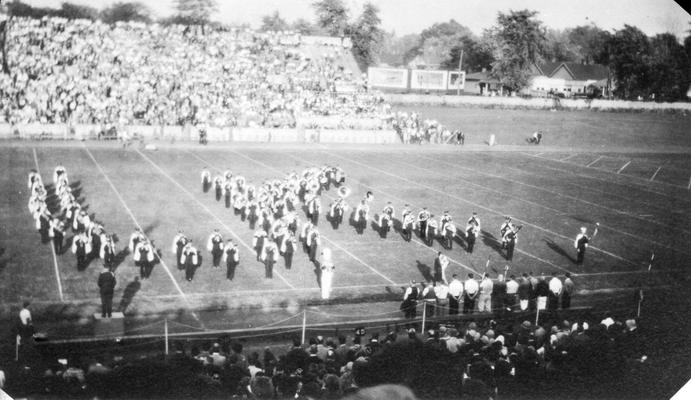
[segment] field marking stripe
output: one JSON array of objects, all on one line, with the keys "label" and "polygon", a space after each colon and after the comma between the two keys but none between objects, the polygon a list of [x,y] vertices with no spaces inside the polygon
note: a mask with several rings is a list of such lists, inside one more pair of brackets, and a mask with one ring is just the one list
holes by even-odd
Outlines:
[{"label": "field marking stripe", "polygon": [[617,172],[617,174],[619,174],[632,162],[630,161],[626,162]]},{"label": "field marking stripe", "polygon": [[[349,251],[335,242],[329,239],[323,234],[320,236],[326,241],[330,243],[366,267],[390,283],[395,285],[395,281],[394,281],[367,263],[362,260],[354,254]],[[268,169],[276,171],[283,174],[283,172],[277,169],[262,162],[245,155],[233,150],[230,150],[231,152],[240,156],[250,161],[263,166]]]},{"label": "field marking stripe", "polygon": [[[135,224],[143,234],[144,232],[142,227],[120,193],[102,167],[95,158],[86,145],[83,144],[83,148],[101,173]],[[206,329],[204,323],[199,318],[193,309],[188,299],[165,262],[160,256],[158,258],[165,271],[172,281],[174,286],[181,296],[188,307],[191,314],[200,324],[203,329]]]},{"label": "field marking stripe", "polygon": [[[64,302],[64,297],[60,274],[59,269],[57,258],[52,240],[49,243],[49,245],[54,263],[54,268],[59,294],[59,298],[61,302]],[[38,172],[39,176],[41,175],[36,149],[32,148],[33,152],[33,156],[37,172]]]},{"label": "field marking stripe", "polygon": [[[443,163],[453,167],[470,171],[474,173],[488,176],[494,178],[529,187],[556,195],[560,197],[569,198],[592,206],[597,207],[626,216],[637,219],[646,223],[651,223],[669,228],[668,224],[660,223],[656,221],[647,219],[628,213],[624,211],[615,209],[575,197],[552,191],[542,187],[507,178],[472,168],[456,164],[443,160],[436,160],[422,156],[417,156],[423,159]],[[627,236],[660,246],[682,254],[691,255],[690,253],[669,245],[647,238],[642,237],[628,232],[622,231],[606,224],[601,224],[601,227],[623,235]],[[559,214],[569,214],[567,212],[549,207],[518,196],[511,196],[511,198],[526,202],[555,212]],[[489,191],[497,192],[501,195],[508,196],[504,192],[493,189],[480,184],[474,183],[462,178],[456,178]],[[679,230],[683,232],[690,233],[682,229],[672,227],[671,229]],[[424,169],[430,171],[429,169],[410,164],[417,168]]]},{"label": "field marking stripe", "polygon": [[579,153],[575,153],[559,160],[560,161],[565,161],[570,159],[578,155],[579,155]]},{"label": "field marking stripe", "polygon": [[[459,200],[490,212],[502,216],[506,214],[461,197],[450,194],[433,187],[420,183],[390,172],[363,163],[358,161],[352,160],[352,162],[362,165],[369,169],[376,170],[401,180],[406,181],[414,185],[428,188],[428,189],[441,194],[445,196]],[[573,239],[537,225],[526,221],[515,218],[518,221],[558,237],[562,238],[571,242]],[[624,261],[633,265],[637,265],[637,264],[620,256],[594,246],[590,246],[590,248],[617,259]],[[331,152],[326,152],[335,157],[347,160],[349,159]]]},{"label": "field marking stripe", "polygon": [[590,167],[599,161],[603,158],[605,157],[603,156],[599,156],[597,159],[586,165],[586,167]]},{"label": "field marking stripe", "polygon": [[[480,272],[454,259],[447,255],[448,260],[473,273],[480,274]],[[413,234],[411,241],[416,244],[435,253],[439,251],[423,243],[417,238]],[[390,198],[394,198],[404,202],[404,203],[411,204],[411,203],[397,196],[393,195],[389,192],[380,189],[376,189],[379,192],[387,194]],[[350,180],[357,182],[361,185],[370,189],[375,190],[374,188],[362,182],[351,177],[349,177]],[[305,160],[299,158],[294,156],[289,153],[284,153],[288,156],[296,160],[304,162]],[[335,199],[331,196],[328,196],[333,199]],[[309,164],[317,165],[313,163]]]},{"label": "field marking stripe", "polygon": [[[562,270],[562,271],[572,273],[572,272],[567,269],[535,255],[520,249],[515,249],[516,252],[544,263],[552,267]],[[470,271],[480,274],[480,272],[461,263],[447,256],[451,262],[453,262]],[[405,203],[413,205],[411,203],[403,199],[388,192],[381,190],[377,190],[380,192],[389,193],[390,197],[396,198]],[[495,238],[492,238],[486,235],[481,231],[483,237],[492,241],[496,243],[501,243],[501,241]],[[415,243],[430,249],[435,252],[437,251],[424,244],[420,243],[417,240]],[[374,188],[361,182],[351,178],[350,179],[360,183],[360,184],[371,189],[375,189]],[[345,159],[351,162],[358,163],[357,161],[350,159]],[[509,262],[507,259],[503,261]]]},{"label": "field marking stripe", "polygon": [[650,179],[650,181],[653,181],[659,172],[661,170],[662,166],[659,166],[656,170],[655,172]]},{"label": "field marking stripe", "polygon": [[[212,211],[204,204],[200,201],[186,188],[174,179],[157,164],[138,149],[134,149],[142,158],[148,162],[169,180],[181,189],[195,202],[223,227],[235,237],[237,241],[250,251],[250,253],[254,253],[254,249],[241,239],[239,235],[231,228],[226,224]],[[296,288],[277,271],[272,271],[288,286],[293,289]]]},{"label": "field marking stripe", "polygon": [[[678,198],[672,195],[665,193],[656,191],[652,188],[643,184],[642,182],[626,182],[618,183],[614,181],[608,181],[611,183],[616,183],[620,185],[632,187],[640,191],[644,191],[657,194],[663,196],[672,198],[678,201]],[[526,152],[514,152],[527,157],[544,159],[550,161],[559,162],[584,168],[584,166],[570,161],[562,161],[555,159],[550,159],[542,157],[538,157]],[[675,188],[683,188],[683,185],[680,185],[671,183],[656,181],[655,183],[659,185],[664,185]],[[623,175],[629,178],[650,182],[647,178],[640,177],[633,175]],[[615,172],[600,168],[591,168],[604,173],[617,175]],[[588,178],[606,181],[605,179],[586,175]],[[585,167],[591,167],[589,165]]]}]

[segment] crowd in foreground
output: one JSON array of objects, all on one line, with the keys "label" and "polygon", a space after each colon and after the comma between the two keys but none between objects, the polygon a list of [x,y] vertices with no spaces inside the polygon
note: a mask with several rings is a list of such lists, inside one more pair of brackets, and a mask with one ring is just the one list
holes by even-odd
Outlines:
[{"label": "crowd in foreground", "polygon": [[267,347],[262,351],[247,351],[241,343],[222,337],[215,342],[177,341],[169,355],[130,356],[118,349],[90,358],[70,356],[61,361],[37,362],[38,356],[26,360],[16,372],[9,374],[9,388],[21,389],[23,384],[29,391],[74,396],[149,396],[174,394],[178,397],[229,396],[240,398],[266,398],[337,399],[356,394],[364,388],[382,384],[400,384],[410,388],[418,396],[424,398],[444,398],[455,397],[489,399],[547,380],[576,379],[598,376],[602,379],[612,379],[630,369],[642,366],[646,360],[644,344],[635,320],[617,320],[605,313],[604,318],[579,318],[535,325],[530,322],[469,322],[452,325],[438,325],[424,332],[403,328],[384,333],[375,332],[367,335],[360,332],[348,337],[314,337],[305,345],[296,340],[288,347]]}]

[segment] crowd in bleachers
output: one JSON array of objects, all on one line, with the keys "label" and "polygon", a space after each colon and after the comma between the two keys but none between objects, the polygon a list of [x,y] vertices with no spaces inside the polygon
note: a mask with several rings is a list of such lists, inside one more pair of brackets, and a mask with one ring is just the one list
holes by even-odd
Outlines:
[{"label": "crowd in bleachers", "polygon": [[273,126],[293,127],[298,119],[312,116],[377,117],[387,110],[380,97],[360,90],[338,94],[335,86],[345,84],[361,88],[360,78],[343,65],[344,47],[329,46],[318,52],[301,47],[298,40],[285,40],[295,34],[277,33],[259,33],[247,30],[228,30],[131,22],[108,25],[98,21],[46,18],[40,19],[14,18],[9,23],[6,47],[10,75],[0,74],[0,122],[17,123],[131,124],[148,125]]},{"label": "crowd in bleachers", "polygon": [[574,320],[536,324],[526,321],[457,322],[453,325],[436,325],[425,332],[416,332],[414,328],[396,328],[390,332],[366,334],[357,330],[354,335],[331,337],[316,336],[303,345],[298,338],[289,347],[275,346],[248,350],[239,342],[223,337],[215,341],[181,340],[173,343],[171,353],[165,358],[156,349],[145,356],[105,350],[92,358],[77,355],[67,356],[61,361],[36,362],[9,375],[10,383],[30,382],[31,390],[55,394],[111,396],[145,396],[175,394],[179,397],[192,396],[233,396],[241,398],[277,398],[336,399],[356,393],[363,388],[388,383],[406,385],[422,398],[448,398],[455,397],[487,399],[533,387],[539,382],[589,378],[614,379],[635,365],[642,366],[646,359],[643,341],[635,320],[616,320],[606,313],[603,318],[573,316]]}]

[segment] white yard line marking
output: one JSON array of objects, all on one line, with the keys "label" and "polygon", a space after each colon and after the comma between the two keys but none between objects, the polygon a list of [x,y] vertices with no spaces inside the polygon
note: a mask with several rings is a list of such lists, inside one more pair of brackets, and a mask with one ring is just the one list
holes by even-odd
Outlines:
[{"label": "white yard line marking", "polygon": [[579,155],[579,153],[575,153],[559,160],[560,161],[565,161],[570,159],[578,155]]},{"label": "white yard line marking", "polygon": [[603,158],[605,157],[603,156],[599,156],[597,159],[586,165],[586,167],[590,167],[595,164]]},{"label": "white yard line marking", "polygon": [[[379,271],[362,260],[354,254],[349,251],[343,247],[331,240],[322,234],[321,236],[323,239],[342,251],[349,256],[357,261],[364,266],[368,268],[375,273],[390,283],[395,285],[395,281],[394,281]],[[270,170],[278,171],[280,174],[284,174],[284,172],[262,162],[252,158],[233,150],[230,150],[231,152],[259,165],[261,165]]]},{"label": "white yard line marking", "polygon": [[[423,187],[451,198],[467,203],[476,207],[490,212],[500,216],[506,215],[505,214],[497,210],[491,208],[455,195],[445,192],[434,187],[417,182],[401,176],[358,161],[352,160],[331,152],[326,152],[334,157],[353,162],[372,170],[376,170],[400,180],[408,182],[416,186]],[[568,241],[571,243],[573,239],[540,226],[518,218],[514,218],[515,221],[521,222],[525,225],[531,226],[537,229]],[[637,265],[635,262],[594,246],[589,246],[589,248],[633,265]]]},{"label": "white yard line marking", "polygon": [[[250,251],[251,255],[255,253],[255,250],[239,237],[236,232],[221,220],[218,216],[199,200],[192,193],[173,178],[158,165],[138,149],[136,149],[137,153],[145,160],[151,164],[155,168],[164,176],[181,189],[206,212],[230,233],[235,237],[237,241]],[[295,289],[295,287],[284,277],[277,271],[273,271],[288,287]]]},{"label": "white yard line marking", "polygon": [[[61,302],[64,302],[64,296],[61,281],[58,263],[53,242],[54,241],[50,240],[49,245],[54,263],[54,269],[58,288],[59,294],[59,298]],[[36,149],[33,147],[33,157],[35,162],[36,170],[40,176],[41,172],[39,166]]]},{"label": "white yard line marking", "polygon": [[[120,193],[102,167],[95,158],[88,148],[84,145],[83,147],[86,152],[103,176],[125,209],[136,226],[143,232],[144,232],[142,227]],[[193,310],[188,298],[182,290],[172,273],[163,259],[159,257],[159,260],[165,271],[170,278],[174,286],[188,307],[191,314],[205,330],[204,324]]]},{"label": "white yard line marking", "polygon": [[[435,160],[420,155],[419,158],[436,162],[440,162],[448,165],[454,168],[467,170],[475,174],[479,174],[506,181],[515,184],[522,185],[553,194],[561,197],[568,198],[593,206],[633,218],[640,220],[646,223],[652,223],[670,229],[670,227],[666,224],[642,218],[639,216],[591,202],[575,197],[552,191],[542,187],[529,184],[513,179],[510,180],[501,176],[489,173],[441,160]],[[681,249],[659,242],[620,230],[605,224],[601,224],[601,227],[612,231],[621,234],[663,247],[679,253],[687,254],[691,254]],[[568,214],[567,212],[542,205],[520,197],[514,196],[510,196],[514,199],[536,205],[543,208],[548,209],[560,214]],[[506,195],[504,192],[498,191],[482,185],[473,183],[461,178],[457,178],[471,184],[482,188],[489,191],[493,191],[502,195]],[[689,233],[683,229],[671,227],[671,229],[679,230]],[[425,168],[410,164],[417,168],[421,169],[430,170]]]},{"label": "white yard line marking", "polygon": [[540,153],[536,153],[535,156],[538,157],[539,157],[543,154],[545,153],[543,152],[538,152]]},{"label": "white yard line marking", "polygon": [[[475,269],[464,264],[454,259],[447,255],[449,261],[473,273],[480,274],[480,272]],[[413,235],[411,241],[419,246],[429,250],[434,253],[439,251],[425,244],[418,239]],[[402,202],[413,205],[411,203],[397,196],[393,195],[389,192],[377,188],[376,190],[377,192],[387,194],[391,198],[397,199]],[[358,183],[362,186],[370,189],[374,191],[374,188],[358,180],[349,177],[348,179]],[[306,162],[306,160],[296,157],[288,153],[286,153],[287,156],[292,158],[298,161]],[[312,163],[308,163],[312,165],[317,165]],[[333,200],[333,196],[328,196],[331,197]]]},{"label": "white yard line marking", "polygon": [[632,162],[630,161],[629,161],[623,165],[617,172],[617,174],[619,174]]},{"label": "white yard line marking", "polygon": [[659,166],[656,170],[655,172],[650,179],[650,181],[653,181],[654,180],[656,176],[659,172],[661,170],[662,166]]}]

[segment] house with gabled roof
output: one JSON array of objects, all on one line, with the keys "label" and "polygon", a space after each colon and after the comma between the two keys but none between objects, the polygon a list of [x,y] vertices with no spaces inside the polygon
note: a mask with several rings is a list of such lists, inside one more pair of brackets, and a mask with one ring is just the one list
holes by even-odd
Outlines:
[{"label": "house with gabled roof", "polygon": [[612,91],[612,81],[608,67],[598,64],[586,64],[571,62],[543,62],[545,63],[536,64],[531,68],[533,76],[528,87],[523,91],[533,95],[555,95],[566,97],[583,96],[592,95],[597,90],[599,95],[605,96]]}]

